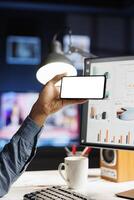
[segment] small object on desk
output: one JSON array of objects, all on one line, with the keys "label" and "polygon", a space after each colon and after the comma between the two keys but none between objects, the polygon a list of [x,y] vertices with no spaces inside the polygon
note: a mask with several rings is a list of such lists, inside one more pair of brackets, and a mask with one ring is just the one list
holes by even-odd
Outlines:
[{"label": "small object on desk", "polygon": [[65,150],[67,154],[71,154],[71,152],[68,147],[65,147]]},{"label": "small object on desk", "polygon": [[89,155],[90,151],[91,153],[92,148],[88,147],[84,147],[86,148],[82,151],[81,156],[84,156]]},{"label": "small object on desk", "polygon": [[38,190],[38,191],[26,194],[24,196],[23,200],[55,200],[59,199],[66,200],[88,200],[86,199],[88,198],[83,195],[76,192],[72,191],[69,189],[62,188],[61,186],[53,186],[40,190]]},{"label": "small object on desk", "polygon": [[116,194],[117,197],[123,198],[130,199],[134,200],[134,189],[130,189],[132,190],[129,190],[122,192]]},{"label": "small object on desk", "polygon": [[72,155],[75,155],[76,153],[76,145],[72,145]]}]

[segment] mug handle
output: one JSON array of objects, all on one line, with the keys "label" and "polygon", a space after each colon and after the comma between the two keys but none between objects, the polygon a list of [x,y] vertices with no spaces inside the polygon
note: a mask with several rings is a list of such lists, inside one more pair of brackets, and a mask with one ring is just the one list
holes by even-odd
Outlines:
[{"label": "mug handle", "polygon": [[63,166],[65,170],[66,164],[64,163],[60,163],[58,167],[59,174],[60,174],[63,179],[67,182],[67,178],[65,176],[62,171]]}]

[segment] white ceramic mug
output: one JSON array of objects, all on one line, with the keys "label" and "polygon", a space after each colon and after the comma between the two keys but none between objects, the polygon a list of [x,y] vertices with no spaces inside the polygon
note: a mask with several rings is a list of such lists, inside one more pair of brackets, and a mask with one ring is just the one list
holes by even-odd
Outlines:
[{"label": "white ceramic mug", "polygon": [[[87,186],[88,172],[88,159],[87,157],[79,156],[72,156],[64,158],[64,163],[60,163],[58,169],[59,172],[61,176],[66,182],[69,188],[74,189],[83,189]],[[64,174],[62,169],[65,169],[65,173]]]}]

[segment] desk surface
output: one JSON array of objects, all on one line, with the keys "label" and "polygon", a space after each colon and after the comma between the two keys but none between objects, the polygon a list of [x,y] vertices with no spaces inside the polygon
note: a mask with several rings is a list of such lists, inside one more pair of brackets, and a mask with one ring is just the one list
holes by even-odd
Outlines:
[{"label": "desk surface", "polygon": [[[31,172],[25,172],[12,186],[8,194],[2,198],[0,199],[5,200],[23,200],[23,195],[27,193],[41,189],[45,186],[58,185],[65,185],[65,183],[60,176],[58,172],[59,171],[33,171],[35,172],[29,171]],[[105,199],[114,200],[118,200],[122,199],[115,196],[115,193],[121,192],[126,190],[133,189],[134,187],[134,181],[124,182],[120,183],[116,183],[107,181],[100,178],[100,169],[89,169],[89,179],[88,188],[84,191],[81,192],[94,200],[107,200]]]}]

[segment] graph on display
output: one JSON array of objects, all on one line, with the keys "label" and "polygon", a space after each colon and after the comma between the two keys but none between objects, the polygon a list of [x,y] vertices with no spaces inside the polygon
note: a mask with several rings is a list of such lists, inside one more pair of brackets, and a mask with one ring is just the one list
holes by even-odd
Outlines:
[{"label": "graph on display", "polygon": [[[134,141],[132,141],[132,135],[134,135],[129,132],[125,134],[120,134],[120,136],[118,137],[115,135],[117,134],[110,136],[109,131],[110,130],[106,129],[105,133],[101,133],[103,132],[100,130],[97,136],[96,141],[102,143],[110,143],[117,144],[115,143],[122,144],[134,144]],[[105,137],[102,137],[103,136]]]}]

